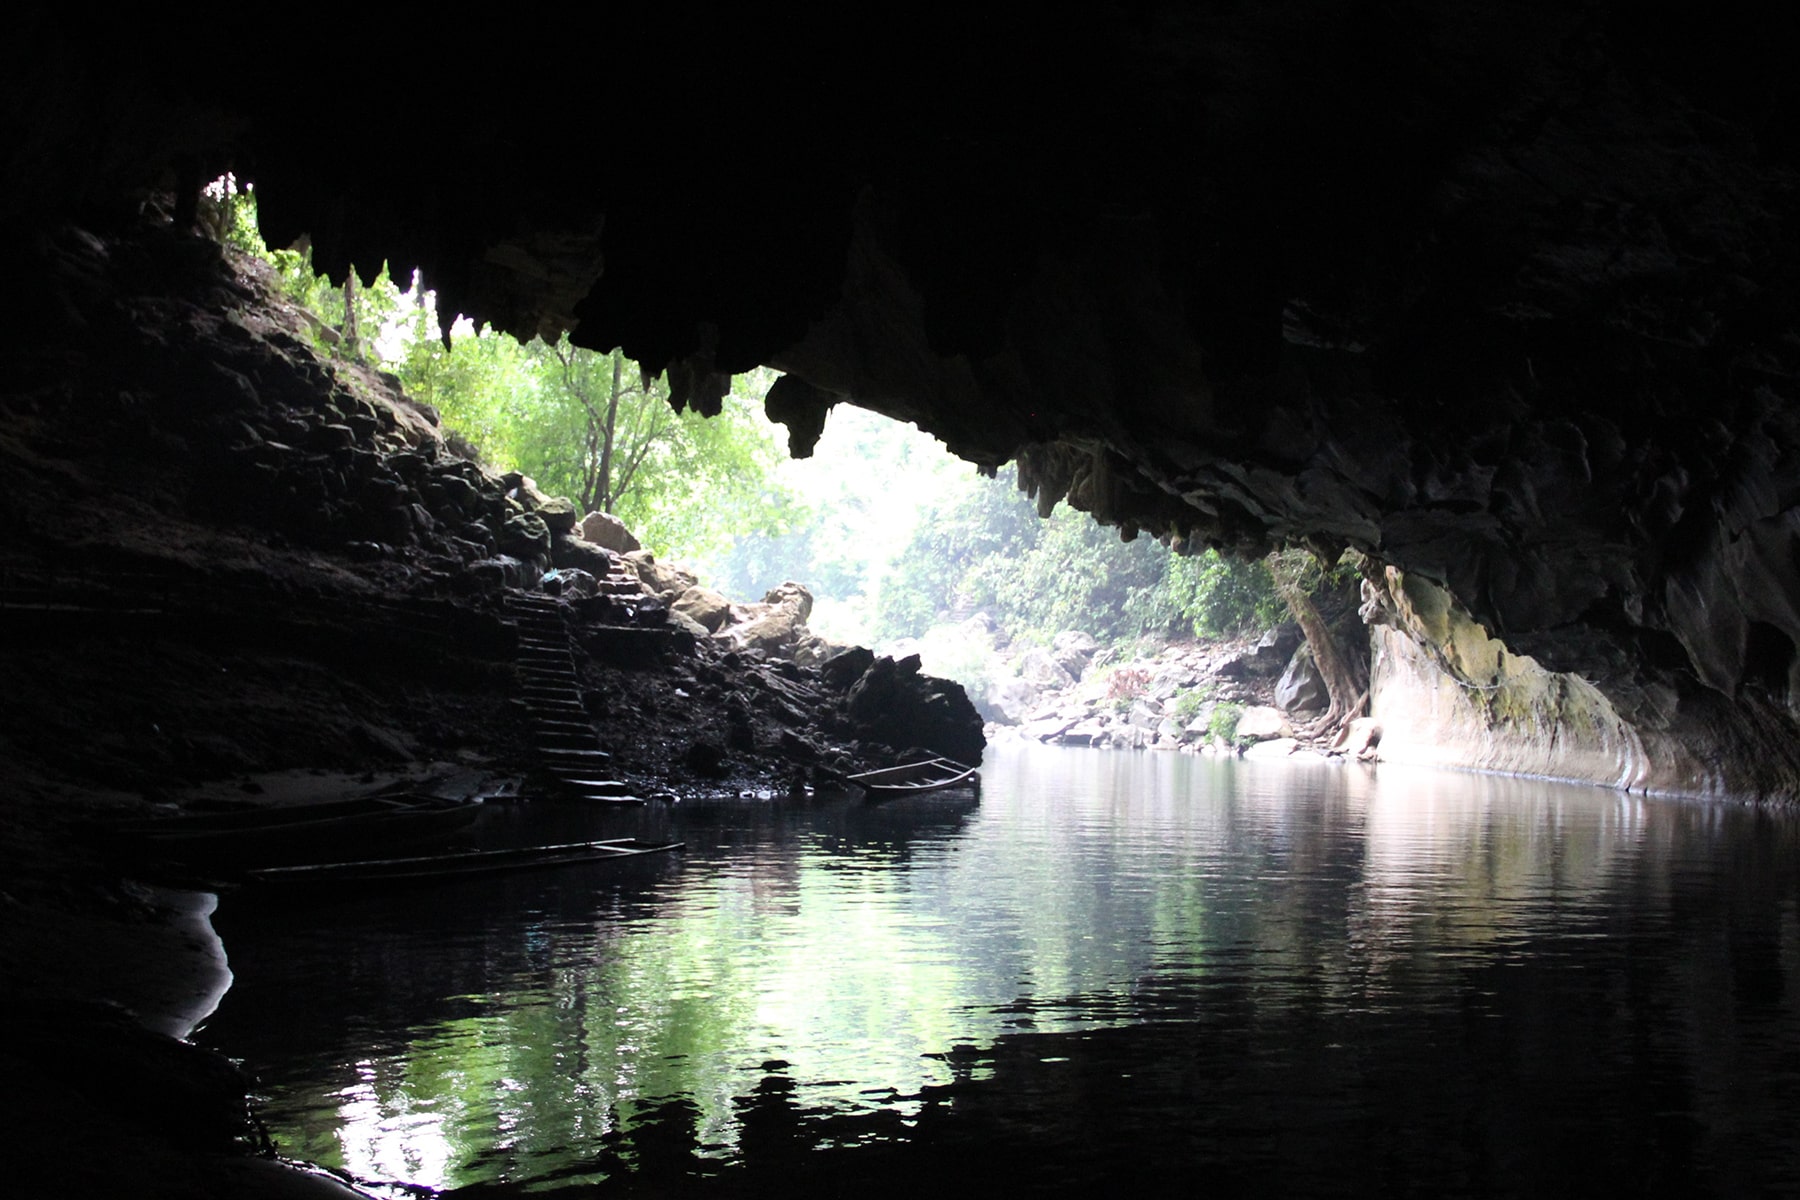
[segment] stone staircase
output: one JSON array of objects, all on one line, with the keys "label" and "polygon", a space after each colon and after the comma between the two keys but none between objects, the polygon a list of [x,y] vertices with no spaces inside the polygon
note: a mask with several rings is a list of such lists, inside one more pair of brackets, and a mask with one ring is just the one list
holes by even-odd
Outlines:
[{"label": "stone staircase", "polygon": [[579,678],[571,650],[566,606],[554,596],[509,592],[506,602],[507,611],[517,631],[516,659],[520,681],[519,697],[529,712],[534,773],[548,796],[596,804],[641,804],[624,783],[604,777],[611,755],[599,747],[595,730],[582,702]]}]

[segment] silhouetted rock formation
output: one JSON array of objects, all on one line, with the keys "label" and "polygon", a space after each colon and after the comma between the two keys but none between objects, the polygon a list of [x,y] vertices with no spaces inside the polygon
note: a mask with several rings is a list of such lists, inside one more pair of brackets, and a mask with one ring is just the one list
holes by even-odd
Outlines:
[{"label": "silhouetted rock formation", "polygon": [[[1021,20],[984,9],[944,25],[898,9],[840,39],[832,27],[713,12],[705,22],[607,8],[591,29],[534,19],[443,47],[416,68],[446,110],[535,115],[428,123],[406,108],[362,113],[356,137],[320,136],[313,96],[356,94],[372,61],[409,41],[405,18],[345,21],[343,54],[258,45],[259,72],[308,87],[221,86],[230,33],[176,28],[160,16],[23,20],[14,38],[35,51],[4,86],[17,135],[0,211],[11,230],[135,220],[147,190],[235,165],[257,180],[266,232],[277,244],[306,231],[323,266],[419,263],[442,303],[523,335],[561,332],[670,372],[676,405],[712,411],[728,374],[762,362],[792,373],[768,403],[803,453],[837,401],[917,422],[978,464],[1015,459],[1043,505],[1061,498],[1129,531],[1254,552],[1279,541],[1350,547],[1442,589],[1487,632],[1551,670],[1579,672],[1650,745],[1689,745],[1714,787],[1793,796],[1800,788],[1800,588],[1792,548],[1800,528],[1796,82],[1783,29],[1730,11],[1625,1],[1354,5],[1295,0],[1248,6],[1154,5]],[[573,156],[528,132],[549,113],[597,150]],[[600,44],[629,48],[597,76],[560,55]],[[1642,782],[1677,786],[1694,777],[1653,750]],[[395,505],[370,541],[417,525],[409,505]],[[542,546],[532,521],[513,519],[515,549]],[[15,336],[59,319],[43,305],[12,326]],[[341,413],[311,450],[342,449]],[[318,488],[293,479],[294,504],[313,511]]]}]

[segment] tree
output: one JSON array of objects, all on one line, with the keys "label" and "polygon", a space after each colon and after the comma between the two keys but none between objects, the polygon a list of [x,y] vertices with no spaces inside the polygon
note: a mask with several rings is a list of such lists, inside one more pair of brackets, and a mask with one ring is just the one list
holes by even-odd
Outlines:
[{"label": "tree", "polygon": [[1326,713],[1295,730],[1303,738],[1326,738],[1335,735],[1362,713],[1368,697],[1368,656],[1348,655],[1336,640],[1314,601],[1314,593],[1327,576],[1326,568],[1311,551],[1289,548],[1268,556],[1269,569],[1282,599],[1302,631],[1327,690],[1329,703]]},{"label": "tree", "polygon": [[571,493],[585,511],[616,512],[622,497],[630,491],[652,449],[667,433],[677,416],[667,402],[666,389],[660,390],[635,371],[627,382],[624,356],[618,348],[604,356],[583,352],[571,344],[566,335],[552,346],[534,342],[556,360],[563,395],[580,411],[584,425],[570,470]]}]

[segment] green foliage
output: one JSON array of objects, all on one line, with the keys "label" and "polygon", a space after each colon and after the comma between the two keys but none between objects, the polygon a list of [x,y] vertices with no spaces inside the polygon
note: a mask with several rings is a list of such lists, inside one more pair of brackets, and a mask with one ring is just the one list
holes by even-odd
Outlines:
[{"label": "green foliage", "polygon": [[1170,714],[1184,726],[1190,724],[1198,715],[1201,709],[1211,697],[1213,689],[1209,686],[1188,689],[1181,692],[1175,697],[1169,708]]},{"label": "green foliage", "polygon": [[740,533],[781,534],[794,526],[805,510],[772,476],[783,455],[775,430],[753,410],[773,375],[759,371],[742,384],[752,395],[733,395],[718,418],[673,412],[665,380],[647,380],[617,352],[598,354],[571,346],[566,336],[551,345],[537,339],[528,344],[458,317],[445,339],[434,298],[415,274],[404,291],[394,283],[386,263],[373,279],[337,284],[314,271],[310,247],[270,251],[256,232],[254,197],[225,178],[207,190],[214,222],[223,239],[271,263],[284,296],[299,310],[319,353],[393,371],[409,398],[437,409],[452,442],[475,447],[491,467],[528,474],[545,492],[616,513],[646,544],[697,563],[724,555]]},{"label": "green foliage", "polygon": [[1045,642],[1061,629],[1080,628],[1107,642],[1190,631],[1213,637],[1270,626],[1280,619],[1281,607],[1267,572],[1260,564],[1225,559],[1212,552],[1191,559],[1177,556],[1147,537],[1128,543],[1084,513],[1062,507],[1046,520],[1038,519],[1034,504],[1016,489],[1014,472],[1008,467],[994,480],[967,480],[925,516],[912,540],[895,560],[894,572],[907,586],[884,588],[876,608],[876,630],[885,637],[915,636],[935,622],[985,610],[1015,638]]},{"label": "green foliage", "polygon": [[256,206],[254,196],[248,186],[240,187],[234,175],[228,173],[204,187],[200,196],[198,213],[200,224],[209,230],[218,241],[248,253],[264,255],[266,251],[256,225]]},{"label": "green foliage", "polygon": [[1183,560],[1171,566],[1168,576],[1168,600],[1199,636],[1217,637],[1270,628],[1284,617],[1282,605],[1265,562],[1226,558],[1213,550]]},{"label": "green foliage", "polygon": [[1222,703],[1215,707],[1208,722],[1208,735],[1211,739],[1235,745],[1237,728],[1244,711],[1244,706],[1236,703]]},{"label": "green foliage", "polygon": [[996,479],[970,478],[921,520],[914,537],[895,560],[893,573],[906,584],[883,589],[876,606],[877,627],[886,637],[915,635],[934,622],[986,611],[1013,636],[1044,641],[1061,629],[1082,628],[1107,641],[1134,634],[1147,625],[1167,625],[1167,613],[1159,612],[1156,595],[1169,554],[1152,542],[1126,543],[1085,515],[1066,509],[1040,521],[1033,503],[1017,490],[1010,467]]}]

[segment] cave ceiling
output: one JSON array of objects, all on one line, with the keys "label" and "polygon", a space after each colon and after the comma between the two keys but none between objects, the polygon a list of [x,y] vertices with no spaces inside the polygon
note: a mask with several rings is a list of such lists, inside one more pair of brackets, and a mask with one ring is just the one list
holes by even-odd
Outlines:
[{"label": "cave ceiling", "polygon": [[1440,582],[1512,646],[1604,681],[1627,706],[1651,674],[1787,712],[1800,685],[1796,369],[1796,113],[1792,30],[1730,7],[1615,3],[1272,3],[1123,6],[1050,21],[1006,7],[945,16],[843,8],[828,18],[608,8],[574,19],[539,9],[429,25],[308,8],[280,42],[251,42],[227,25],[175,30],[153,16],[100,34],[50,15],[23,26],[41,54],[9,80],[8,222],[117,219],[150,188],[233,170],[255,181],[270,242],[309,236],[321,267],[419,265],[443,303],[524,336],[561,332],[672,374],[679,402],[709,409],[729,375],[763,363],[791,373],[768,405],[806,451],[831,405],[849,401],[919,425],[985,467],[1016,459],[1043,504],[1062,498],[1127,531],[1248,551],[1287,541],[1351,548]]}]

